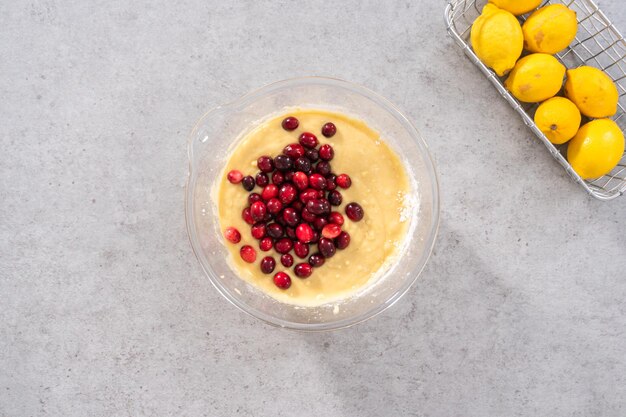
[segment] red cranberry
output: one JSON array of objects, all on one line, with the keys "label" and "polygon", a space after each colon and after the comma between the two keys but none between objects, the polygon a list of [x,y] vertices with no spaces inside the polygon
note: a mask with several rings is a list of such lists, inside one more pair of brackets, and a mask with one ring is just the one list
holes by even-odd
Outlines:
[{"label": "red cranberry", "polygon": [[352,202],[354,203],[350,203],[345,207],[345,211],[348,218],[356,222],[360,221],[364,216],[364,212],[362,207],[357,203]]},{"label": "red cranberry", "polygon": [[283,173],[279,171],[274,171],[272,174],[272,182],[277,186],[281,184],[285,181]]},{"label": "red cranberry", "polygon": [[256,253],[255,249],[248,245],[245,245],[241,247],[240,251],[240,255],[243,260],[248,263],[253,263],[256,259]]},{"label": "red cranberry", "polygon": [[288,268],[292,266],[294,262],[294,259],[292,255],[290,254],[283,254],[280,259],[282,265]]},{"label": "red cranberry", "polygon": [[307,255],[308,257],[309,251],[309,245],[300,241],[296,241],[295,243],[294,241],[294,253],[300,258],[306,258]]},{"label": "red cranberry", "polygon": [[307,149],[305,152],[305,157],[310,160],[308,161],[315,162],[319,160],[319,153],[317,149]]},{"label": "red cranberry", "polygon": [[262,202],[254,202],[250,207],[250,212],[252,217],[254,221],[259,221],[263,220],[267,212],[266,205]]},{"label": "red cranberry", "polygon": [[350,188],[351,184],[351,178],[346,174],[340,174],[336,179],[336,184],[340,187],[344,189]]},{"label": "red cranberry", "polygon": [[276,264],[276,262],[273,257],[269,256],[265,256],[261,261],[260,267],[263,273],[268,274],[272,273],[274,271]]},{"label": "red cranberry", "polygon": [[294,169],[305,172],[306,173],[310,173],[312,170],[312,165],[310,161],[306,158],[304,157],[300,157],[295,160],[294,165]]},{"label": "red cranberry", "polygon": [[320,267],[325,263],[325,259],[323,255],[322,255],[318,253],[311,255],[309,258],[309,264],[313,267]]},{"label": "red cranberry", "polygon": [[274,165],[277,170],[282,171],[287,171],[293,168],[294,160],[294,159],[288,156],[282,154],[277,156],[274,159]]},{"label": "red cranberry", "polygon": [[331,212],[329,216],[329,222],[340,226],[344,224],[344,217],[338,212]]},{"label": "red cranberry", "polygon": [[231,170],[227,175],[227,179],[230,183],[235,184],[236,184],[240,183],[243,179],[243,174],[238,170]]},{"label": "red cranberry", "polygon": [[274,246],[276,251],[282,254],[288,253],[293,247],[293,243],[291,239],[287,238],[282,238],[276,242]]},{"label": "red cranberry", "polygon": [[328,220],[322,217],[316,217],[313,223],[314,228],[317,230],[321,230],[328,224]]},{"label": "red cranberry", "polygon": [[278,272],[278,273],[274,275],[273,281],[276,286],[282,289],[288,289],[291,285],[291,279],[287,273],[283,272]]},{"label": "red cranberry", "polygon": [[297,144],[290,144],[286,146],[283,150],[283,153],[288,156],[294,159],[304,156],[305,152],[305,151],[304,147],[300,144],[295,143]]},{"label": "red cranberry", "polygon": [[312,267],[310,264],[306,263],[301,263],[297,265],[296,265],[294,269],[295,275],[301,278],[308,278],[312,273]]},{"label": "red cranberry", "polygon": [[269,178],[267,174],[263,173],[258,173],[255,178],[257,186],[264,187],[269,184]]},{"label": "red cranberry", "polygon": [[284,232],[284,228],[280,225],[276,223],[271,223],[266,226],[266,233],[271,237],[277,239],[283,237]]},{"label": "red cranberry", "polygon": [[293,178],[293,182],[299,190],[303,190],[307,188],[309,183],[309,181],[307,175],[303,172],[299,171],[294,173]]},{"label": "red cranberry", "polygon": [[272,219],[272,215],[266,210],[266,213],[263,219],[264,222],[268,222]]},{"label": "red cranberry", "polygon": [[300,216],[297,211],[293,208],[292,207],[288,207],[283,210],[282,215],[283,218],[286,224],[290,226],[296,226],[300,220]]},{"label": "red cranberry", "polygon": [[323,228],[321,233],[323,237],[329,239],[333,239],[337,237],[341,234],[341,228],[338,224],[330,223],[332,224],[328,224]]},{"label": "red cranberry", "polygon": [[261,251],[269,251],[273,246],[273,242],[272,238],[268,237],[264,237],[266,238],[261,239],[259,243],[259,247]]},{"label": "red cranberry", "polygon": [[329,162],[325,161],[320,161],[316,166],[315,171],[323,176],[325,176],[331,173],[331,166]]},{"label": "red cranberry", "polygon": [[343,231],[337,236],[335,240],[335,244],[338,249],[344,249],[349,246],[350,242],[350,236],[347,232]]},{"label": "red cranberry", "polygon": [[246,207],[242,212],[242,217],[246,223],[251,225],[255,223],[255,222],[251,214],[251,211],[249,207]]},{"label": "red cranberry", "polygon": [[327,122],[329,123],[324,124],[322,128],[322,133],[325,137],[329,138],[335,135],[336,131],[336,126],[331,122]]},{"label": "red cranberry", "polygon": [[332,240],[324,237],[323,237],[319,239],[318,245],[318,249],[321,254],[326,258],[329,258],[335,255],[336,249],[334,244]]},{"label": "red cranberry", "polygon": [[266,233],[266,225],[263,223],[257,223],[252,226],[251,231],[252,236],[256,239],[260,239],[264,237]]},{"label": "red cranberry", "polygon": [[303,220],[310,223],[314,222],[317,217],[313,214],[314,213],[309,212],[306,208],[301,211],[301,216]]},{"label": "red cranberry", "polygon": [[288,227],[290,226],[286,227],[285,228],[285,232],[286,236],[293,240],[296,240],[297,238],[294,227]]},{"label": "red cranberry", "polygon": [[293,171],[289,171],[284,173],[284,178],[285,182],[291,182],[293,178],[294,173]]},{"label": "red cranberry", "polygon": [[308,148],[314,148],[318,145],[318,141],[317,137],[313,134],[309,132],[305,132],[300,135],[299,139],[299,143],[305,147]]},{"label": "red cranberry", "polygon": [[255,185],[255,179],[251,176],[247,176],[243,178],[241,183],[242,183],[243,188],[247,191],[251,191],[254,189]]},{"label": "red cranberry", "polygon": [[335,190],[337,187],[336,182],[335,184],[336,177],[335,175],[331,173],[326,176],[326,189],[330,191]]},{"label": "red cranberry", "polygon": [[331,205],[335,206],[339,206],[342,202],[342,196],[340,192],[336,190],[335,190],[328,192],[328,200]]},{"label": "red cranberry", "polygon": [[329,161],[333,159],[334,155],[334,151],[331,145],[325,144],[319,148],[319,158],[325,161]]},{"label": "red cranberry", "polygon": [[273,198],[266,202],[267,210],[270,214],[275,214],[279,213],[282,209],[283,205],[280,200],[276,198]]},{"label": "red cranberry", "polygon": [[315,215],[319,215],[326,214],[330,213],[330,205],[328,200],[322,199],[316,199],[314,200],[309,200],[306,204],[306,209]]},{"label": "red cranberry", "polygon": [[279,189],[278,188],[275,184],[267,184],[263,189],[261,193],[263,200],[267,201],[278,196]]},{"label": "red cranberry", "polygon": [[304,207],[303,203],[298,200],[294,200],[296,201],[292,202],[290,206],[297,210],[299,212],[301,212]]},{"label": "red cranberry", "polygon": [[309,183],[311,187],[317,190],[322,190],[326,188],[326,180],[321,174],[317,173],[309,176]]},{"label": "red cranberry", "polygon": [[309,225],[305,223],[302,223],[297,226],[296,231],[296,235],[298,239],[299,240],[304,243],[306,243],[311,242],[314,232],[310,225]]},{"label": "red cranberry", "polygon": [[291,116],[286,118],[282,121],[282,128],[288,131],[292,131],[299,127],[299,122],[297,118]]},{"label": "red cranberry", "polygon": [[241,240],[241,235],[239,231],[236,228],[232,227],[226,227],[224,231],[224,235],[225,239],[234,244],[239,243]]},{"label": "red cranberry", "polygon": [[318,194],[317,190],[310,188],[308,188],[301,192],[299,198],[301,202],[306,204],[309,200],[312,200],[318,198]]},{"label": "red cranberry", "polygon": [[257,163],[257,167],[258,167],[260,171],[267,173],[272,172],[274,169],[274,164],[272,158],[268,156],[262,156],[258,158]]},{"label": "red cranberry", "polygon": [[313,236],[313,237],[310,243],[317,243],[321,237],[319,232],[315,230],[314,229]]},{"label": "red cranberry", "polygon": [[286,183],[281,186],[278,193],[278,197],[283,204],[287,205],[294,201],[297,196],[297,191],[294,185],[290,184],[291,183]]},{"label": "red cranberry", "polygon": [[253,204],[254,202],[261,201],[262,199],[261,195],[257,193],[250,193],[248,197],[248,204]]}]

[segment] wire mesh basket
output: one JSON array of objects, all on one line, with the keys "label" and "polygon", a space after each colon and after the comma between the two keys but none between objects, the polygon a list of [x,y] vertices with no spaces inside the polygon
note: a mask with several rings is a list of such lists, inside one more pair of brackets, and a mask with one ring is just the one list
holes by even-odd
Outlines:
[{"label": "wire mesh basket", "polygon": [[[612,118],[624,132],[626,128],[625,110],[626,106],[626,40],[592,0],[547,0],[540,5],[560,3],[564,4],[577,13],[578,31],[575,39],[567,48],[554,56],[568,68],[575,68],[582,65],[594,66],[603,70],[612,78],[618,89],[619,99],[617,112]],[[488,0],[451,0],[445,8],[445,16],[448,32],[464,52],[492,83],[500,93],[519,114],[525,123],[544,144],[557,161],[563,166],[569,175],[594,197],[601,200],[611,200],[626,192],[626,152],[614,170],[605,176],[592,180],[583,180],[572,168],[565,158],[567,145],[553,145],[534,123],[533,118],[539,103],[521,103],[504,88],[503,80],[481,62],[469,45],[470,30],[473,23]],[[529,15],[518,16],[521,24]],[[583,123],[587,122],[583,115]]]}]

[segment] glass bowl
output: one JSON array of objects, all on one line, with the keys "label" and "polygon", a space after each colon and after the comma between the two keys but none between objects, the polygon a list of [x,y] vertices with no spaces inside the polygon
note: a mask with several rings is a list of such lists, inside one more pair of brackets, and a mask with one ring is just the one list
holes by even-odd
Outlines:
[{"label": "glass bowl", "polygon": [[[439,220],[439,192],[436,172],[426,144],[415,128],[391,102],[366,88],[341,80],[317,77],[306,77],[277,82],[250,93],[233,102],[218,107],[208,112],[198,121],[191,134],[189,144],[189,173],[186,191],[186,220],[189,237],[196,256],[211,282],[226,299],[245,312],[272,325],[300,330],[315,331],[343,328],[371,318],[396,302],[417,279],[429,257],[436,238]],[[380,133],[382,138],[397,152],[406,166],[416,201],[404,251],[396,260],[395,264],[373,284],[347,299],[313,307],[299,306],[278,301],[238,277],[228,264],[228,253],[221,234],[215,201],[213,196],[229,154],[241,138],[259,124],[292,108],[314,108],[341,112],[363,121]]]}]

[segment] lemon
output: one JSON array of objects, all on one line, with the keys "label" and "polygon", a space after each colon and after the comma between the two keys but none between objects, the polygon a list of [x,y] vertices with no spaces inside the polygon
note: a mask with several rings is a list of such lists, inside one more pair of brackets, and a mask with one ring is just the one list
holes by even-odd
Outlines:
[{"label": "lemon", "polygon": [[526,56],[518,61],[509,75],[505,82],[505,87],[519,100],[523,102],[539,102],[552,97],[560,90],[565,72],[565,68],[557,59],[550,55],[540,53],[536,53]]},{"label": "lemon", "polygon": [[527,13],[532,10],[536,8],[540,5],[543,0],[489,0],[490,3],[492,3],[498,7],[507,11],[515,15],[519,15]]},{"label": "lemon", "polygon": [[553,4],[541,8],[531,14],[522,26],[524,37],[524,45],[526,49],[532,52],[539,52],[543,53],[554,54],[562,50],[568,46],[576,36],[577,30],[577,21],[575,12],[562,4]]},{"label": "lemon", "polygon": [[596,68],[588,66],[581,66],[581,67],[567,71],[567,79],[565,85],[565,95],[578,106],[582,114],[590,117],[597,118],[609,117],[615,114],[617,110],[618,98],[618,91],[616,85],[607,74]]},{"label": "lemon", "polygon": [[581,116],[580,112],[574,103],[567,99],[562,97],[553,97],[543,102],[537,109],[534,116],[534,121],[538,127],[553,144],[561,144],[566,142],[572,138],[577,132],[580,126],[581,120]]},{"label": "lemon", "polygon": [[487,66],[491,68],[500,76],[507,74],[515,64],[521,54],[523,47],[523,35],[521,27],[517,19],[510,13],[491,4],[486,4],[480,16],[474,21],[471,31],[471,41],[474,51],[481,61]]},{"label": "lemon", "polygon": [[582,126],[576,135],[571,141],[568,146],[567,153],[567,158],[573,169],[584,179],[598,178],[610,172],[618,164],[624,153],[624,136],[619,127],[615,122],[609,119],[596,119]]}]

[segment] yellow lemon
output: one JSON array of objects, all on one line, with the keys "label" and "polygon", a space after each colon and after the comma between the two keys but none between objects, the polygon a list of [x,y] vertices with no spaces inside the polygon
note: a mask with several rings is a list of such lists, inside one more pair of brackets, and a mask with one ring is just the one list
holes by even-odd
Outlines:
[{"label": "yellow lemon", "polygon": [[600,177],[608,173],[618,164],[624,153],[624,136],[617,124],[613,121],[609,119],[596,119],[582,126],[574,138],[570,141],[567,151],[567,158],[573,169],[584,179],[591,179]]},{"label": "yellow lemon", "polygon": [[567,79],[565,85],[565,95],[578,106],[582,114],[590,117],[597,118],[609,117],[616,114],[619,94],[616,85],[607,74],[596,68],[588,66],[581,66],[581,67],[567,71]]},{"label": "yellow lemon", "polygon": [[471,41],[474,51],[480,60],[487,66],[491,68],[500,76],[507,74],[515,64],[521,54],[523,47],[523,36],[520,24],[516,18],[510,13],[491,4],[487,4],[483,9],[482,14],[474,21],[471,31]]},{"label": "yellow lemon", "polygon": [[565,72],[565,68],[556,58],[547,54],[537,53],[526,56],[518,61],[509,75],[505,82],[505,87],[519,100],[523,102],[539,102],[552,97],[560,90]]},{"label": "yellow lemon", "polygon": [[532,10],[536,8],[540,5],[543,0],[489,0],[489,2],[494,4],[500,8],[505,10],[515,15],[519,15],[527,13]]},{"label": "yellow lemon", "polygon": [[553,144],[561,144],[566,142],[572,138],[577,132],[580,126],[581,120],[581,116],[580,112],[574,103],[567,99],[562,97],[553,97],[543,102],[537,109],[534,116],[534,120],[538,127]]},{"label": "yellow lemon", "polygon": [[532,52],[539,52],[543,53],[554,54],[562,50],[568,46],[576,36],[577,30],[577,21],[575,12],[562,4],[553,4],[541,8],[531,14],[522,26],[524,37],[524,45],[526,49]]}]

